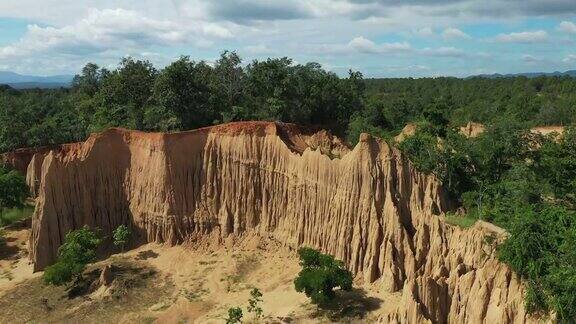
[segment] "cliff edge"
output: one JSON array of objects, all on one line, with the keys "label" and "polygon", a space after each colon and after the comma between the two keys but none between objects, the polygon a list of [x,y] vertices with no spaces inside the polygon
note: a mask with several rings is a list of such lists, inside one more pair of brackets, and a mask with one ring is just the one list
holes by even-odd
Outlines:
[{"label": "cliff edge", "polygon": [[72,144],[35,157],[28,167],[28,179],[37,185],[37,207],[33,217],[30,256],[37,271],[53,263],[66,232],[86,225],[100,228],[106,236],[120,224],[128,224],[142,241],[174,244],[197,240],[210,235],[222,239],[250,232],[271,237],[289,246],[312,246],[343,260],[359,281],[372,283],[390,292],[402,291],[402,303],[380,320],[387,322],[413,323],[417,322],[522,323],[530,320],[523,308],[523,287],[517,275],[496,260],[486,238],[499,232],[480,224],[465,230],[445,224],[442,216],[449,204],[438,181],[434,177],[419,173],[399,151],[382,140],[363,134],[358,144],[352,149],[327,132],[307,129],[295,125],[267,122],[242,122],[220,125],[187,132],[167,134],[112,129],[92,136],[85,142]]}]

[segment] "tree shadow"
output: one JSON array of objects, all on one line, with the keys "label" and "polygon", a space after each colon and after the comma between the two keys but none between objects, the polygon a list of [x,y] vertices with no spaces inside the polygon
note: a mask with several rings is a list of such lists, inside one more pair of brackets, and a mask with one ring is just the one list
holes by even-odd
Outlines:
[{"label": "tree shadow", "polygon": [[[111,284],[112,296],[118,298],[127,294],[130,289],[142,286],[144,281],[158,274],[154,269],[138,266],[123,262],[118,262],[111,265],[110,271],[113,284]],[[94,268],[85,272],[67,287],[67,298],[71,299],[84,296],[97,290],[103,284],[100,280],[100,276],[102,272],[102,268]]]},{"label": "tree shadow", "polygon": [[4,238],[0,238],[0,260],[14,260],[18,259],[19,255],[20,255],[21,249],[19,246],[15,245],[10,245],[6,244],[9,242],[11,243],[16,241],[18,239],[9,236]]},{"label": "tree shadow", "polygon": [[31,224],[32,222],[31,217],[26,217],[26,218],[18,220],[10,224],[5,226],[4,229],[9,230],[16,230],[29,229],[31,228]]},{"label": "tree shadow", "polygon": [[323,305],[319,305],[312,316],[313,318],[326,317],[333,321],[341,321],[347,319],[362,319],[366,317],[367,313],[378,309],[383,302],[381,299],[373,297],[368,297],[366,291],[360,288],[355,288],[350,291],[337,291],[337,296],[331,303]]},{"label": "tree shadow", "polygon": [[152,250],[145,250],[147,251],[143,251],[139,252],[135,258],[138,260],[146,260],[152,258],[156,258],[160,255]]},{"label": "tree shadow", "polygon": [[6,260],[17,259],[17,255],[18,256],[21,249],[17,246],[11,245],[10,246],[5,244],[0,243],[0,260]]}]

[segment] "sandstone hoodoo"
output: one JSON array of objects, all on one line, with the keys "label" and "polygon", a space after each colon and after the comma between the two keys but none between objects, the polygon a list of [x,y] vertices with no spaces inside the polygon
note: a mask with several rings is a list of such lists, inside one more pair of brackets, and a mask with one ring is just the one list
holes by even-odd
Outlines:
[{"label": "sandstone hoodoo", "polygon": [[209,236],[224,239],[249,233],[269,236],[289,246],[311,245],[344,261],[360,282],[373,283],[387,291],[402,291],[402,303],[381,320],[400,322],[523,322],[529,319],[524,311],[522,284],[516,275],[496,260],[484,237],[498,234],[495,229],[479,224],[466,230],[446,224],[441,215],[450,207],[440,184],[434,177],[418,173],[399,151],[382,140],[363,134],[358,144],[352,149],[328,132],[308,129],[289,124],[266,122],[240,122],[210,127],[187,132],[167,134],[112,129],[92,136],[86,141],[36,156],[28,168],[28,176],[37,186],[37,206],[33,219],[30,257],[39,271],[53,262],[66,232],[87,225],[100,228],[107,236],[120,224],[129,224],[142,241],[176,244]]}]

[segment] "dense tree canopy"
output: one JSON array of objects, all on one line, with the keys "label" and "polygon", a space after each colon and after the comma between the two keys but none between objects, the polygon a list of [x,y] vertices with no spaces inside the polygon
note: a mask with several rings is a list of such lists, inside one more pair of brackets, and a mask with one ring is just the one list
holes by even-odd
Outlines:
[{"label": "dense tree canopy", "polygon": [[82,140],[90,133],[114,126],[153,131],[187,130],[223,122],[241,120],[272,120],[319,125],[332,130],[339,135],[347,135],[350,141],[355,142],[362,131],[388,138],[409,122],[427,121],[433,133],[442,136],[445,129],[474,121],[491,124],[503,119],[528,126],[539,125],[572,125],[576,120],[576,79],[568,77],[541,77],[532,79],[524,77],[494,79],[478,78],[370,79],[364,81],[360,73],[351,71],[345,79],[325,70],[317,63],[295,64],[289,57],[244,63],[236,53],[226,51],[212,64],[184,56],[159,70],[149,62],[127,58],[122,59],[117,68],[110,71],[90,62],[74,79],[72,89],[38,90],[14,90],[6,86],[0,88],[0,153],[20,147],[54,144]]},{"label": "dense tree canopy", "polygon": [[576,203],[575,199],[576,169],[576,137],[573,129],[568,128],[561,137],[532,134],[520,125],[507,120],[503,120],[488,127],[486,132],[475,138],[467,138],[448,128],[446,137],[437,137],[435,132],[426,127],[420,127],[416,135],[403,141],[400,146],[420,170],[436,174],[443,182],[454,198],[460,202],[470,217],[482,219],[500,225],[509,231],[510,235],[499,249],[499,258],[508,264],[528,281],[527,307],[530,311],[554,310],[561,319],[572,319],[576,317],[576,267],[574,252],[576,248]]},{"label": "dense tree canopy", "polygon": [[364,84],[360,72],[350,72],[349,78],[342,78],[321,68],[318,63],[296,64],[289,58],[268,59],[263,61],[253,61],[245,65],[236,53],[225,51],[213,65],[184,56],[162,69],[155,68],[150,62],[128,58],[122,59],[117,68],[110,71],[89,62],[74,79],[72,89],[16,91],[7,87],[0,88],[0,122],[4,127],[0,131],[0,152],[22,147],[54,144],[82,140],[90,133],[110,127],[121,127],[152,131],[188,130],[223,122],[242,120],[274,120],[307,124],[320,124],[344,136],[351,115],[362,111],[364,100]]},{"label": "dense tree canopy", "polygon": [[445,116],[452,125],[462,125],[472,121],[489,124],[503,118],[527,123],[531,125],[572,125],[576,120],[576,78],[566,77],[542,77],[534,78],[520,77],[491,79],[478,77],[465,79],[450,78],[396,79],[372,79],[366,80],[368,103],[368,109],[379,126],[391,130],[400,130],[407,122],[419,119],[423,111],[429,110],[431,106],[443,106],[441,110],[450,112]]}]

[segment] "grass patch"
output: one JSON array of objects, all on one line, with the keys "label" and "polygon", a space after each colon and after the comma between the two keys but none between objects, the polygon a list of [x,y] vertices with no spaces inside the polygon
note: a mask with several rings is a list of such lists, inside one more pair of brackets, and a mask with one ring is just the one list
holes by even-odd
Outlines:
[{"label": "grass patch", "polygon": [[472,226],[476,223],[477,219],[469,216],[461,216],[453,214],[446,214],[446,222],[449,224],[458,226],[462,228],[468,228]]},{"label": "grass patch", "polygon": [[0,213],[0,226],[7,226],[16,222],[32,216],[34,210],[34,206],[27,206],[23,208],[19,208],[5,209]]},{"label": "grass patch", "polygon": [[[0,323],[118,323],[129,312],[138,317],[137,323],[145,323],[153,321],[147,311],[161,300],[169,299],[174,293],[174,286],[170,279],[159,275],[156,270],[142,263],[136,263],[126,260],[113,264],[112,272],[114,278],[109,288],[110,294],[103,297],[88,294],[70,298],[67,286],[55,286],[43,284],[41,278],[29,279],[6,291],[0,300]],[[95,281],[99,276],[98,271],[102,265],[91,265],[86,274],[96,271]],[[145,317],[150,317],[147,321]]]}]

